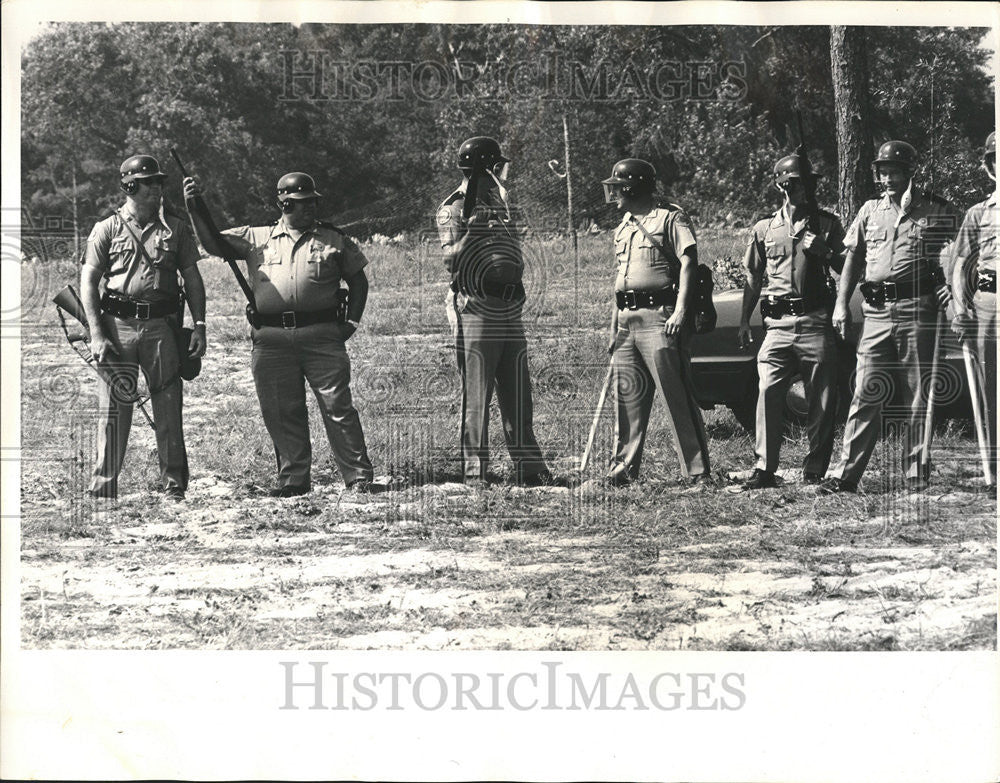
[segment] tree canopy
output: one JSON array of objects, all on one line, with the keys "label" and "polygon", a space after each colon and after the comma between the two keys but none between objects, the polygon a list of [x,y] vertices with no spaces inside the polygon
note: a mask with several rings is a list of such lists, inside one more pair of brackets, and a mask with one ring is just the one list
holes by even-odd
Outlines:
[{"label": "tree canopy", "polygon": [[[798,144],[794,113],[801,108],[811,156],[827,174],[819,193],[822,204],[836,204],[837,154],[834,107],[827,28],[704,26],[641,27],[143,23],[53,23],[27,46],[22,57],[22,165],[24,206],[31,215],[77,215],[83,225],[119,203],[117,165],[140,150],[155,155],[171,176],[167,196],[180,201],[179,175],[169,164],[169,149],[174,146],[209,189],[210,202],[228,224],[274,219],[274,182],[288,170],[312,172],[325,196],[324,211],[355,235],[429,229],[438,202],[459,182],[455,151],[469,135],[495,135],[511,159],[517,194],[535,223],[565,227],[565,181],[558,178],[564,156],[562,116],[568,124],[576,222],[589,217],[607,225],[613,218],[599,185],[617,159],[636,155],[653,161],[672,196],[702,223],[746,224],[778,201],[769,176],[774,161]],[[993,86],[979,29],[869,27],[872,121],[876,144],[893,137],[909,140],[924,156],[923,180],[963,208],[978,199],[986,180],[978,170],[982,142],[993,125]]]}]

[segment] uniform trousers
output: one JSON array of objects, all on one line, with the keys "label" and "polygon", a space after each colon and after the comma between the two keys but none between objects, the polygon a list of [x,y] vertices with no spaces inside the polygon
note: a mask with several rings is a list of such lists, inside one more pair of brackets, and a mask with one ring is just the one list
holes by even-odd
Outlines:
[{"label": "uniform trousers", "polygon": [[186,489],[188,482],[188,466],[182,427],[182,382],[178,374],[179,356],[173,325],[168,318],[155,318],[147,320],[121,319],[104,314],[101,321],[112,340],[117,339],[122,351],[99,364],[97,458],[89,490],[96,495],[112,497],[117,495],[119,474],[123,464],[132,422],[135,396],[138,389],[138,373],[141,368],[151,393],[150,400],[155,431],[161,484],[164,489]]},{"label": "uniform trousers", "polygon": [[756,444],[757,468],[773,473],[777,470],[783,437],[786,396],[791,381],[798,374],[803,380],[808,405],[807,426],[809,449],[803,465],[803,472],[823,475],[828,468],[833,448],[836,408],[837,354],[834,332],[830,323],[816,324],[814,314],[767,319],[768,326],[758,356],[759,391],[756,412]]},{"label": "uniform trousers", "polygon": [[901,427],[902,441],[902,469],[907,479],[927,478],[928,466],[923,464],[921,451],[926,407],[924,377],[930,372],[934,346],[937,311],[936,297],[932,294],[918,299],[905,299],[876,308],[866,303],[863,307],[864,321],[863,332],[858,344],[855,389],[845,428],[841,459],[830,475],[856,485],[863,474],[884,429],[883,415],[896,392],[901,408],[893,412]]},{"label": "uniform trousers", "polygon": [[654,395],[657,391],[665,403],[682,474],[691,477],[709,473],[710,467],[706,435],[700,410],[695,399],[688,346],[692,332],[687,322],[678,334],[666,336],[662,330],[673,308],[620,310],[613,363],[617,397],[618,439],[609,477],[634,479],[638,477]]},{"label": "uniform trousers", "polygon": [[274,444],[278,465],[278,486],[310,486],[311,446],[306,404],[305,383],[309,384],[317,400],[333,456],[342,477],[347,484],[359,479],[372,480],[373,470],[367,451],[359,415],[353,404],[350,388],[350,362],[344,341],[339,335],[339,324],[322,323],[291,329],[265,326],[252,332],[252,371],[265,426]]},{"label": "uniform trousers", "polygon": [[488,432],[490,401],[495,390],[500,411],[505,440],[514,468],[515,480],[523,480],[547,469],[533,430],[533,402],[527,355],[527,345],[521,315],[521,307],[491,297],[487,299],[470,299],[463,307],[456,307],[456,338],[457,360],[463,383],[460,439],[464,477],[485,479],[489,458],[489,439]]},{"label": "uniform trousers", "polygon": [[990,446],[993,450],[993,459],[996,460],[997,434],[997,316],[996,293],[976,291],[974,301],[977,319],[977,354],[984,371],[986,386],[984,393],[986,401],[986,412],[990,437]]}]

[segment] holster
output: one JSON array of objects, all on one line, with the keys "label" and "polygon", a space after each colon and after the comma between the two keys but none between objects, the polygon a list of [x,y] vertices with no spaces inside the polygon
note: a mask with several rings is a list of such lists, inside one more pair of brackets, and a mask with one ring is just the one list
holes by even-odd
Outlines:
[{"label": "holster", "polygon": [[866,281],[859,285],[859,289],[866,303],[873,307],[884,307],[886,302],[885,295],[885,287],[880,283],[875,283]]}]

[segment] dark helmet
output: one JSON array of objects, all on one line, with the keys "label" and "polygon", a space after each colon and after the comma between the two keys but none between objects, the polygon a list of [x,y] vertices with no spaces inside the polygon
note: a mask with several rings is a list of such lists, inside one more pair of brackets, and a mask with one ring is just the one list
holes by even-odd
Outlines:
[{"label": "dark helmet", "polygon": [[792,154],[784,157],[777,161],[773,170],[775,182],[778,186],[782,186],[792,178],[805,178],[818,179],[820,175],[813,170],[808,159],[804,160],[798,154]]},{"label": "dark helmet", "polygon": [[907,142],[896,140],[884,142],[880,147],[877,156],[872,165],[876,171],[879,163],[896,163],[902,165],[912,172],[918,167],[918,154],[915,148]]},{"label": "dark helmet", "polygon": [[121,164],[120,171],[120,183],[123,187],[137,180],[155,178],[165,181],[166,177],[161,170],[157,160],[150,155],[138,154],[130,157]]},{"label": "dark helmet", "polygon": [[315,182],[311,176],[303,172],[290,172],[281,177],[277,184],[277,196],[280,203],[290,199],[311,199],[318,198],[322,195],[316,191]]},{"label": "dark helmet", "polygon": [[464,170],[472,170],[478,168],[492,170],[497,163],[507,163],[511,161],[501,153],[500,146],[496,139],[484,136],[470,138],[463,142],[458,152],[458,168]]},{"label": "dark helmet", "polygon": [[614,166],[610,177],[601,181],[605,189],[606,202],[611,203],[615,202],[614,191],[615,186],[620,186],[626,195],[637,195],[654,192],[656,177],[656,171],[653,165],[645,160],[637,159],[625,159],[617,162]]}]

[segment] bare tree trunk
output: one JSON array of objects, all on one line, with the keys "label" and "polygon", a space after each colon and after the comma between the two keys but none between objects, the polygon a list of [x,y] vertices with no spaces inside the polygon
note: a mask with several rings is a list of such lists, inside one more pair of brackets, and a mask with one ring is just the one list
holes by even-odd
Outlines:
[{"label": "bare tree trunk", "polygon": [[868,62],[867,53],[867,34],[863,27],[832,26],[830,31],[831,65],[834,93],[839,166],[838,211],[845,224],[855,216],[863,202],[874,195],[870,167],[874,152],[872,137]]},{"label": "bare tree trunk", "polygon": [[77,179],[75,165],[75,161],[72,170],[72,207],[74,260],[78,260],[80,256],[80,234],[79,225],[77,187]]}]

